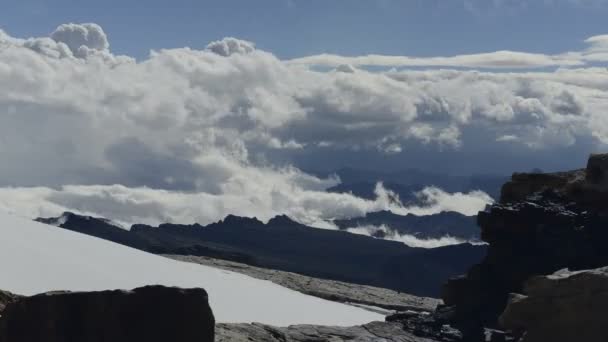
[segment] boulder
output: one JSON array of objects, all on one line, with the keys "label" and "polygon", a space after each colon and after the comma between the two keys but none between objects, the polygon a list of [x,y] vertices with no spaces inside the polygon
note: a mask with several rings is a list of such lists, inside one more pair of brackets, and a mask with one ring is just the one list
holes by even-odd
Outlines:
[{"label": "boulder", "polygon": [[208,303],[208,297],[205,289],[184,289],[159,286],[149,286],[127,291],[118,290],[95,292],[53,292],[22,298],[7,305],[0,320],[0,342],[110,342],[131,342],[135,341],[158,342],[174,341],[187,342],[214,342],[214,317]]},{"label": "boulder", "polygon": [[559,272],[553,275],[535,277],[527,281],[524,289],[525,295],[513,294],[505,311],[500,317],[500,323],[506,328],[511,330],[522,337],[520,342],[542,342],[546,341],[559,342],[581,341],[590,342],[601,342],[608,341],[608,317],[607,313],[608,301],[608,268],[595,269],[577,272]]}]

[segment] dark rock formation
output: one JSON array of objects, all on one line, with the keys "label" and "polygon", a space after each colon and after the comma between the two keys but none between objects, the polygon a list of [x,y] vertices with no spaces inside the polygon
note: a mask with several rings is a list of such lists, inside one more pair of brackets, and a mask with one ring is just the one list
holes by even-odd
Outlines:
[{"label": "dark rock formation", "polygon": [[500,318],[501,324],[506,327],[523,336],[520,342],[542,342],[546,341],[561,342],[581,341],[590,342],[601,342],[608,341],[608,317],[607,313],[608,301],[608,267],[592,270],[577,272],[560,272],[553,275],[534,277],[527,281],[524,289],[525,295],[513,295],[505,311]]},{"label": "dark rock formation", "polygon": [[411,248],[399,242],[382,240],[335,230],[317,229],[300,224],[285,216],[277,216],[265,224],[254,218],[228,216],[222,221],[204,226],[196,224],[192,225],[165,224],[155,227],[144,225],[133,225],[129,231],[113,225],[106,220],[67,213],[59,219],[39,219],[39,221],[58,225],[63,228],[91,235],[157,254],[190,255],[224,259],[261,267],[297,273],[313,277],[386,288],[421,296],[438,297],[442,283],[451,277],[464,272],[468,266],[480,260],[485,252],[485,247],[466,244],[431,249]]},{"label": "dark rock formation", "polygon": [[0,318],[2,314],[2,312],[6,306],[14,302],[20,298],[20,296],[13,294],[9,292],[0,290]]},{"label": "dark rock formation", "polygon": [[522,293],[525,281],[533,276],[550,274],[564,268],[575,270],[601,267],[608,264],[608,212],[606,208],[608,193],[604,184],[608,162],[607,156],[591,156],[588,169],[549,174],[514,174],[512,180],[503,186],[500,202],[478,215],[478,222],[481,228],[481,239],[489,243],[487,254],[482,262],[472,267],[465,276],[453,279],[445,285],[442,296],[445,303],[446,320],[461,329],[472,339],[481,335],[483,327],[496,327],[498,318],[506,306],[510,293]]},{"label": "dark rock formation", "polygon": [[131,342],[135,341],[158,342],[176,341],[185,342],[214,342],[214,318],[208,303],[207,293],[202,289],[183,289],[151,286],[128,291],[78,292],[56,292],[21,298],[7,306],[0,321],[0,342],[122,342]]},{"label": "dark rock formation", "polygon": [[434,215],[418,216],[413,214],[409,214],[404,216],[395,214],[389,211],[382,211],[367,214],[363,217],[341,220],[335,220],[334,222],[340,229],[344,229],[362,226],[379,226],[383,225],[400,234],[405,234],[414,235],[420,238],[426,239],[433,238],[440,238],[448,235],[465,240],[475,240],[479,239],[479,229],[477,225],[475,216],[468,216],[455,212],[442,212]]}]

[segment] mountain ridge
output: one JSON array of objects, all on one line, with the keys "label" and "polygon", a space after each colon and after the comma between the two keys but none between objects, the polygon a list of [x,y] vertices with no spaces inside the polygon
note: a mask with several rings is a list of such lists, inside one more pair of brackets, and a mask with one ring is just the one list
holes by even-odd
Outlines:
[{"label": "mountain ridge", "polygon": [[[383,240],[336,230],[312,228],[296,222],[285,216],[275,217],[265,224],[255,218],[246,218],[230,215],[223,220],[204,226],[198,224],[184,225],[164,223],[156,227],[134,223],[129,231],[109,224],[106,219],[86,217],[66,212],[64,221],[59,227],[102,238],[156,254],[166,254],[204,256],[239,262],[255,266],[303,274],[308,276],[386,288],[421,296],[436,297],[440,292],[440,285],[450,277],[462,273],[470,264],[479,261],[486,247],[466,244],[429,249],[409,247],[400,242]],[[40,222],[55,222],[57,218],[39,218]]]}]

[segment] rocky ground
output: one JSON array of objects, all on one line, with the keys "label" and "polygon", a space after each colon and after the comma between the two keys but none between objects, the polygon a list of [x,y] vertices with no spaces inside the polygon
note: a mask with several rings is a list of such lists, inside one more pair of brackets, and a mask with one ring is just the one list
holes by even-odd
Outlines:
[{"label": "rocky ground", "polygon": [[375,287],[315,278],[294,273],[256,267],[244,264],[223,260],[206,257],[175,255],[164,255],[167,257],[182,261],[191,262],[245,274],[258,279],[267,280],[287,288],[310,295],[337,302],[359,305],[387,314],[393,311],[403,311],[410,310],[424,312],[432,312],[441,301],[437,299],[425,297],[419,297],[386,289]]},{"label": "rocky ground", "polygon": [[352,327],[331,327],[302,325],[292,326],[285,328],[280,328],[257,324],[220,324],[216,325],[216,342],[243,342],[256,341],[279,342],[314,342],[337,341],[372,342],[428,342],[445,341],[431,338],[421,337],[409,332],[403,330],[403,326],[399,323],[383,322],[373,322],[362,326]]},{"label": "rocky ground", "polygon": [[402,313],[389,316],[385,322],[371,322],[362,326],[346,327],[337,327],[306,325],[297,325],[286,327],[277,327],[255,323],[251,324],[231,324],[221,323],[216,325],[216,342],[227,342],[265,341],[272,342],[310,342],[339,341],[374,342],[439,342],[458,341],[460,334],[456,331],[439,327],[427,327],[426,319],[441,301],[433,298],[419,297],[386,289],[310,277],[294,273],[256,267],[239,263],[205,257],[173,255],[164,255],[173,259],[201,264],[244,274],[260,279],[271,281],[279,285],[310,295],[338,302],[361,306],[371,310],[389,314],[399,311]]}]

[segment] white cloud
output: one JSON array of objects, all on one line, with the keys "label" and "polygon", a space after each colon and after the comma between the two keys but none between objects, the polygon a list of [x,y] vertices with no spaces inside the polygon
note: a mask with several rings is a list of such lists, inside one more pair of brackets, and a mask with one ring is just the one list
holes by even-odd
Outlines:
[{"label": "white cloud", "polygon": [[244,170],[243,178],[226,184],[222,192],[217,194],[206,192],[183,192],[144,188],[131,188],[119,185],[65,186],[58,189],[43,187],[0,188],[0,209],[31,218],[56,216],[66,211],[109,218],[126,226],[136,223],[158,224],[168,222],[189,224],[195,222],[206,224],[220,220],[229,214],[253,217],[266,221],[279,214],[286,214],[300,222],[322,228],[334,228],[330,220],[362,216],[369,212],[388,210],[404,215],[410,214],[432,214],[447,210],[458,211],[468,215],[475,214],[491,201],[487,196],[475,193],[449,195],[437,189],[424,190],[419,196],[426,205],[422,207],[415,206],[407,207],[402,205],[394,193],[378,185],[375,200],[365,200],[349,194],[324,193],[324,186],[333,184],[335,180],[319,180],[293,170],[270,171]]},{"label": "white cloud", "polygon": [[338,67],[342,65],[388,67],[456,67],[479,68],[506,68],[510,69],[525,68],[533,68],[563,66],[576,66],[583,65],[584,62],[568,54],[551,56],[551,55],[528,53],[512,51],[497,51],[495,52],[453,56],[449,57],[419,57],[376,55],[371,55],[351,57],[328,54],[317,55],[293,59],[289,62],[294,64],[327,66]]},{"label": "white cloud", "polygon": [[80,57],[84,57],[90,54],[91,50],[96,51],[109,51],[109,43],[106,35],[102,28],[98,25],[93,23],[77,24],[69,23],[71,24],[61,24],[49,37],[58,43],[65,43],[75,56]]},{"label": "white cloud", "polygon": [[255,50],[255,46],[252,42],[241,40],[232,37],[228,37],[221,40],[212,42],[207,45],[206,49],[213,52],[217,54],[225,57],[229,56],[233,54],[244,54],[253,52]]},{"label": "white cloud", "polygon": [[583,41],[588,47],[580,51],[571,51],[553,55],[506,50],[483,53],[449,56],[416,57],[392,55],[384,55],[344,56],[332,54],[321,54],[297,58],[287,61],[289,64],[308,66],[319,66],[334,67],[338,71],[347,72],[355,67],[372,67],[395,68],[418,67],[451,67],[475,69],[507,69],[511,70],[565,67],[578,67],[593,63],[608,62],[608,34],[591,36]]},{"label": "white cloud", "polygon": [[479,244],[481,243],[477,241],[468,241],[447,235],[439,238],[420,238],[410,234],[401,234],[383,225],[379,226],[362,226],[345,229],[350,233],[369,236],[374,236],[374,234],[381,233],[384,235],[383,239],[401,242],[411,247],[424,248],[435,248],[466,243]]},{"label": "white cloud", "polygon": [[[604,68],[558,69],[554,71],[500,72],[465,70],[375,71],[359,69],[354,72],[318,71],[254,48],[254,44],[230,38],[215,42],[202,51],[186,48],[155,51],[143,61],[112,54],[103,30],[95,25],[71,25],[59,27],[52,37],[19,39],[0,32],[0,186],[14,186],[31,198],[22,202],[7,187],[3,201],[8,208],[15,201],[28,215],[74,208],[127,221],[165,220],[210,222],[227,213],[265,217],[286,212],[303,222],[321,225],[333,215],[346,217],[386,208],[405,211],[430,210],[426,208],[402,208],[381,190],[376,201],[367,201],[351,196],[324,193],[339,180],[318,178],[300,171],[297,167],[322,170],[350,155],[349,165],[382,169],[384,159],[402,167],[416,167],[434,158],[445,169],[469,165],[469,169],[507,164],[511,168],[514,156],[526,155],[532,162],[574,160],[578,152],[608,143],[608,71]],[[434,210],[477,211],[488,199],[481,194],[447,194],[435,189],[425,190]],[[483,54],[447,60],[455,64],[488,65],[526,64],[542,65],[545,57],[511,54]],[[579,61],[587,51],[549,60]],[[589,50],[599,51],[602,39],[593,38]],[[336,65],[353,62],[340,60]]]}]

